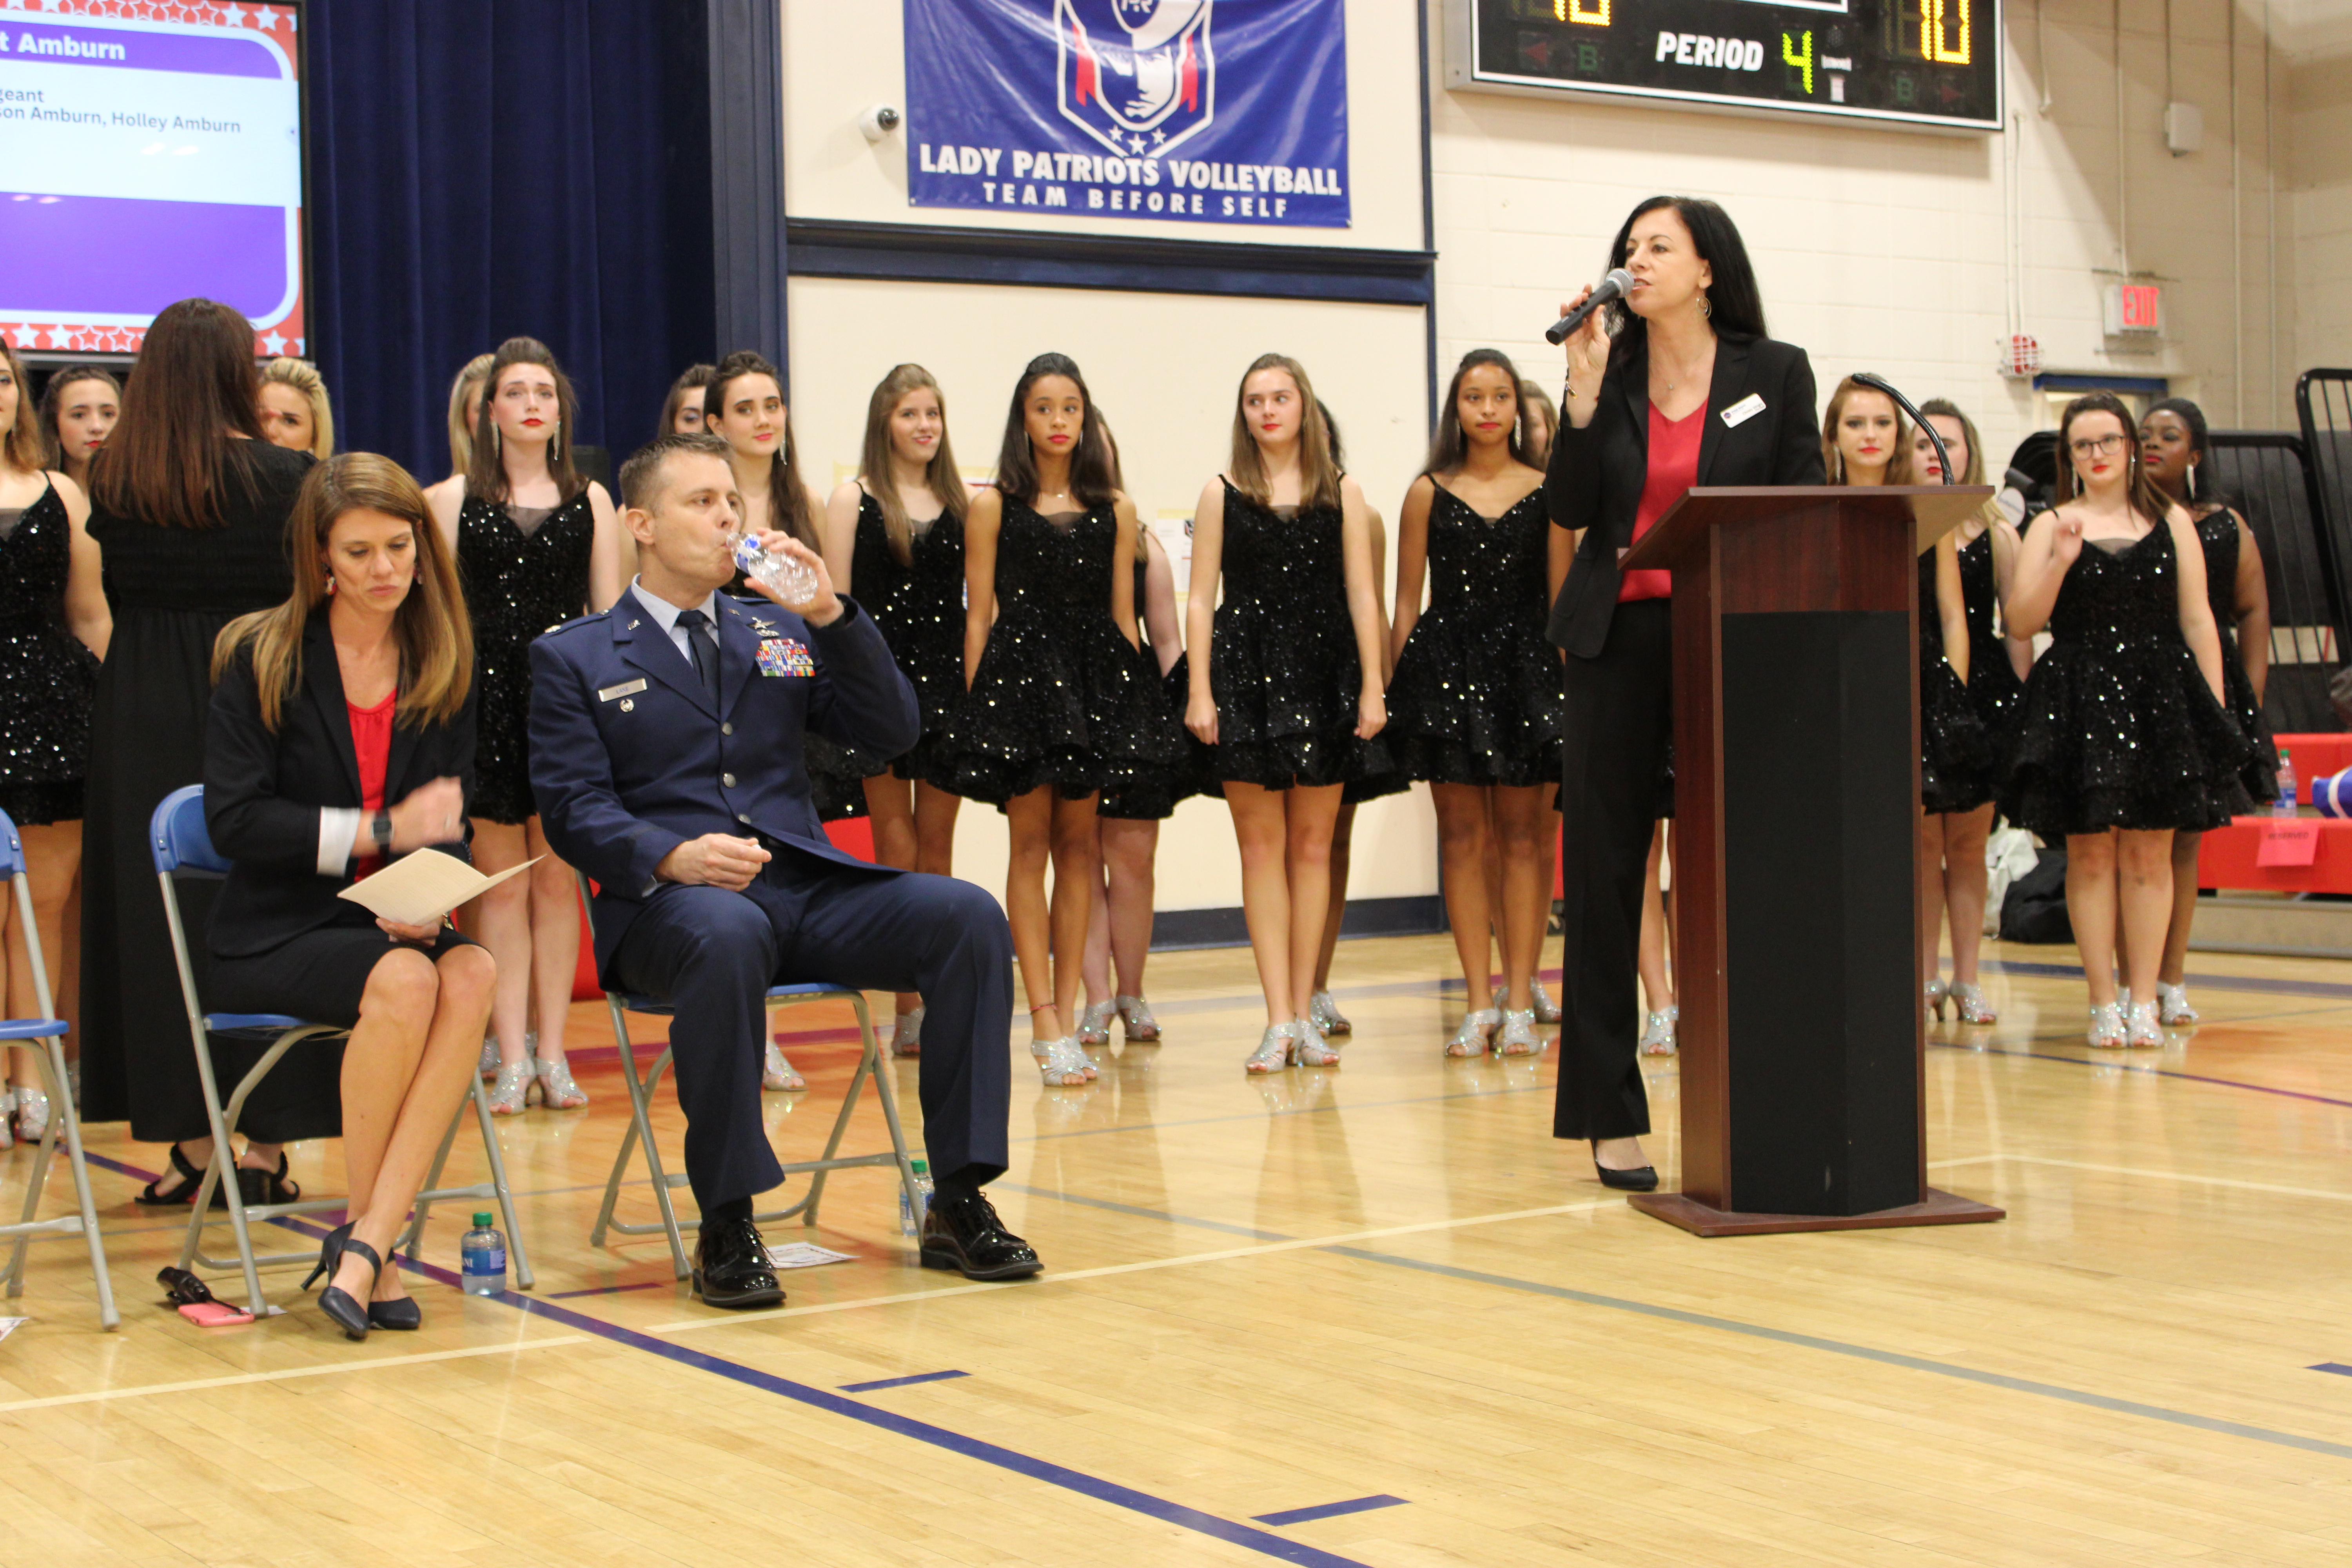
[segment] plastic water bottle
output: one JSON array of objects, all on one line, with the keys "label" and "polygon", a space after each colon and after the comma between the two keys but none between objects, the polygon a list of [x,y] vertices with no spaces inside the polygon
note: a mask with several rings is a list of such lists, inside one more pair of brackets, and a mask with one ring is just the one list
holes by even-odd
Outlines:
[{"label": "plastic water bottle", "polygon": [[2297,816],[2300,801],[2299,786],[2289,752],[2282,747],[2279,753],[2280,760],[2276,776],[2278,794],[2272,809],[2274,817],[2288,818]]},{"label": "plastic water bottle", "polygon": [[738,567],[752,579],[772,590],[785,603],[801,604],[812,598],[818,590],[818,577],[814,569],[795,556],[772,552],[763,549],[756,539],[747,534],[736,542],[733,557]]},{"label": "plastic water bottle", "polygon": [[468,1294],[494,1296],[504,1293],[507,1288],[507,1257],[505,1237],[492,1225],[494,1215],[485,1211],[473,1214],[473,1227],[464,1235],[461,1245],[463,1290]]},{"label": "plastic water bottle", "polygon": [[902,1235],[912,1237],[919,1237],[932,1199],[934,1186],[925,1160],[917,1159],[910,1162],[917,1201],[911,1205],[903,1186],[899,1196]]}]

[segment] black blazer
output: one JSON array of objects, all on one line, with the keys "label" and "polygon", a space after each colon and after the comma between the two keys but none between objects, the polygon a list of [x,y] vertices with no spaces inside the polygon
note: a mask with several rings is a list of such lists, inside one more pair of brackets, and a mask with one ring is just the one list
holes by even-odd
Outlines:
[{"label": "black blazer", "polygon": [[[317,864],[321,807],[362,807],[358,766],[338,663],[323,612],[310,617],[303,643],[300,689],[289,696],[275,733],[265,726],[248,646],[223,673],[211,701],[204,768],[205,817],[213,845],[233,865],[209,919],[208,944],[217,957],[243,957],[269,952],[309,931],[332,926],[372,927],[375,918],[360,905],[335,896],[351,884],[348,864],[339,876],[321,876]],[[472,690],[454,721],[421,726],[394,722],[383,795],[388,808],[436,777],[456,776],[471,800],[476,742],[474,696]],[[463,840],[433,847],[463,858],[469,858]],[[369,847],[363,829],[356,847]]]},{"label": "black blazer", "polygon": [[[1649,406],[1646,351],[1635,353],[1606,371],[1591,423],[1579,430],[1563,421],[1554,438],[1545,487],[1553,526],[1585,532],[1548,626],[1549,638],[1579,658],[1597,658],[1605,642],[1621,585],[1618,551],[1632,545],[1635,517],[1647,479]],[[1697,466],[1697,486],[1820,485],[1825,483],[1813,374],[1804,350],[1775,340],[1723,337],[1717,344]],[[1763,408],[1733,426],[1721,416],[1752,395],[1761,396]]]}]

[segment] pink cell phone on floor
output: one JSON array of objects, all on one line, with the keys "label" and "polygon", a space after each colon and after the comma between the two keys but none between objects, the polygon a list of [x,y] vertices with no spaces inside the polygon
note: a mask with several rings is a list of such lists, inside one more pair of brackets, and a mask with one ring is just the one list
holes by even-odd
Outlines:
[{"label": "pink cell phone on floor", "polygon": [[201,1326],[208,1327],[242,1325],[254,1321],[253,1313],[215,1300],[183,1305],[177,1308],[178,1314]]}]

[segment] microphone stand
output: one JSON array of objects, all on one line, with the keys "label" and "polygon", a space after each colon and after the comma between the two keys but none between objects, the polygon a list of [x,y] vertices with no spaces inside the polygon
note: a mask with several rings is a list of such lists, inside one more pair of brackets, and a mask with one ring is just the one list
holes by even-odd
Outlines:
[{"label": "microphone stand", "polygon": [[1873,373],[1853,373],[1851,378],[1856,383],[1885,394],[1908,414],[1919,428],[1927,434],[1938,456],[1942,483],[1948,486],[1957,482],[1946,444],[1937,430],[1905,395],[1884,378]]}]

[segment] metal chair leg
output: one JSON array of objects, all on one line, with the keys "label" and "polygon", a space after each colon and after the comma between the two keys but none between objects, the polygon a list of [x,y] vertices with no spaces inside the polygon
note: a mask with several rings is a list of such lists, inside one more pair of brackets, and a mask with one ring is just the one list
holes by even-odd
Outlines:
[{"label": "metal chair leg", "polygon": [[529,1259],[486,1090],[478,1074],[474,1079],[472,1104],[484,1143],[498,1208],[505,1223],[509,1254],[513,1266],[516,1288],[526,1291],[534,1289],[535,1279]]},{"label": "metal chair leg", "polygon": [[[429,1195],[439,1192],[443,1170],[463,1118],[462,1107],[447,1126],[412,1209],[409,1226],[396,1244],[396,1249],[415,1255],[435,1198]],[[478,1094],[480,1080],[478,1074],[473,1081]]]},{"label": "metal chair leg", "polygon": [[628,1043],[617,1000],[613,999],[616,1037],[623,1041],[621,1055],[631,1099],[632,1123],[616,1155],[597,1223],[592,1231],[592,1245],[602,1245],[607,1233],[645,1234],[656,1227],[631,1227],[613,1219],[613,1214],[634,1145],[642,1143],[663,1230],[669,1244],[676,1279],[688,1279],[692,1268],[683,1244],[682,1232],[671,1195],[671,1179],[664,1171],[650,1119],[650,1098],[671,1060],[670,1048],[665,1044],[644,1079],[638,1075],[633,1045]]},{"label": "metal chair leg", "polygon": [[88,1173],[78,1114],[72,1101],[69,1080],[60,1041],[52,1037],[47,1053],[51,1091],[58,1120],[62,1121],[82,1229],[89,1255],[100,1307],[102,1330],[111,1331],[119,1325],[121,1316],[116,1307]]}]

